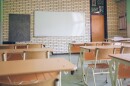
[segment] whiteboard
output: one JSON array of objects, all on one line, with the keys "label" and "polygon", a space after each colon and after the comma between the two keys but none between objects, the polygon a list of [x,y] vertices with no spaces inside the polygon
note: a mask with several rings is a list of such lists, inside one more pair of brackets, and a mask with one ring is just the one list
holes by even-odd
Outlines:
[{"label": "whiteboard", "polygon": [[85,34],[85,13],[79,12],[55,12],[39,11],[35,11],[34,26],[34,36],[84,36]]}]

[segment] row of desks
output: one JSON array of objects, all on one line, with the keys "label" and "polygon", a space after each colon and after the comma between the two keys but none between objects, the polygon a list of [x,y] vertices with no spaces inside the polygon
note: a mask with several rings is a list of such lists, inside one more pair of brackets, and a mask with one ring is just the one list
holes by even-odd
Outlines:
[{"label": "row of desks", "polygon": [[[121,61],[121,63],[130,64],[130,57],[129,59],[130,55],[130,54],[124,55],[119,55],[121,54],[117,55],[116,54],[114,55],[110,55],[112,58],[110,66],[110,74],[111,78],[112,86],[116,86],[117,75],[118,71],[118,66]],[[110,47],[115,49],[119,49],[123,46],[121,45],[117,45],[105,46],[83,46],[86,44],[82,43],[78,44],[79,43],[73,43],[70,45],[74,44],[72,45],[76,45],[80,46],[80,56],[82,71],[82,76],[85,84],[87,84],[84,79],[84,60],[85,52],[90,52],[91,50],[95,50],[97,48],[110,48]],[[116,68],[115,71],[116,69],[114,76],[112,72],[112,67],[111,69],[113,62],[116,62],[116,66],[115,64]],[[130,45],[122,45],[124,46],[130,47]],[[102,42],[95,42],[100,44]],[[130,42],[126,42],[124,43],[128,43]]]},{"label": "row of desks", "polygon": [[[76,70],[74,69],[78,68],[70,62],[65,59],[61,57],[59,58],[52,58],[46,59],[42,60],[44,59],[27,60],[19,60],[15,61],[17,60],[11,61],[1,61],[0,64],[0,76],[16,75],[23,74],[29,74],[38,73],[43,72],[41,73],[54,72],[70,71]],[[1,48],[0,53],[8,54],[6,53],[20,53],[26,51],[41,51],[52,52],[53,50],[54,49],[46,48],[36,48],[34,49],[2,49]]]},{"label": "row of desks", "polygon": [[[37,46],[38,45],[42,48],[46,46],[43,44],[0,44],[0,49],[2,49],[6,47],[13,47],[11,48],[17,49],[19,47],[29,48],[29,46],[34,46],[32,45]],[[7,48],[7,49],[8,49],[9,48]]]},{"label": "row of desks", "polygon": [[38,60],[40,59],[36,60],[37,59],[33,60],[26,60],[22,61],[24,60],[14,61],[0,62],[0,76],[9,75],[25,74],[33,73],[46,72],[62,71],[68,71],[75,70],[76,68],[76,66],[71,63],[63,58],[50,58],[52,59],[48,59],[40,60],[42,59]]}]

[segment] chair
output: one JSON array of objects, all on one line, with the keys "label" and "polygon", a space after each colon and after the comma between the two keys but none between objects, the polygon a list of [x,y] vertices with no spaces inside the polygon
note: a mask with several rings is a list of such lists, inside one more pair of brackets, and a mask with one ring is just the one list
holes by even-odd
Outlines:
[{"label": "chair", "polygon": [[[93,51],[91,50],[92,51],[86,52],[85,51],[84,56],[87,61],[86,57],[90,59],[92,59],[94,54],[94,49]],[[96,42],[87,42],[89,43],[85,43],[85,46],[98,46]],[[78,59],[77,63],[77,67],[79,67],[80,59],[81,55]]]},{"label": "chair", "polygon": [[48,51],[24,51],[24,60],[33,59],[44,59],[48,58]]},{"label": "chair", "polygon": [[27,44],[17,44],[15,45],[16,49],[27,49]]},{"label": "chair", "polygon": [[[91,69],[92,71],[94,82],[94,86],[96,86],[95,75],[100,74],[105,74],[110,73],[108,71],[104,71],[104,70],[108,70],[109,66],[108,62],[112,59],[107,55],[115,53],[114,52],[114,48],[110,47],[111,48],[96,48],[95,51],[95,56],[94,63],[92,63],[88,64],[87,71],[86,71],[88,74],[88,70]],[[88,75],[86,74],[87,79],[88,77]],[[98,70],[100,71],[97,71]]]},{"label": "chair", "polygon": [[69,61],[71,61],[71,55],[75,53],[78,53],[79,55],[80,51],[80,46],[85,46],[85,43],[77,43],[73,44],[69,43],[68,49],[69,55]]},{"label": "chair", "polygon": [[42,44],[27,44],[27,48],[43,48],[45,46]]},{"label": "chair", "polygon": [[21,52],[8,52],[10,53],[6,52],[0,52],[0,56],[2,60],[2,61],[6,61],[19,60],[23,60],[23,53]]},{"label": "chair", "polygon": [[120,53],[122,54],[126,53],[130,53],[130,46],[125,46],[125,45],[121,47],[121,49]]},{"label": "chair", "polygon": [[[123,79],[125,79],[130,78],[130,66],[122,64],[119,64],[118,74],[118,78],[117,82],[118,80],[118,85],[121,86],[123,86],[123,82],[122,84]],[[130,46],[122,46],[121,49],[120,53],[122,54],[126,54],[130,53]]]},{"label": "chair", "polygon": [[5,46],[5,45],[2,46],[1,44],[0,49],[15,49],[15,46],[9,45]]}]

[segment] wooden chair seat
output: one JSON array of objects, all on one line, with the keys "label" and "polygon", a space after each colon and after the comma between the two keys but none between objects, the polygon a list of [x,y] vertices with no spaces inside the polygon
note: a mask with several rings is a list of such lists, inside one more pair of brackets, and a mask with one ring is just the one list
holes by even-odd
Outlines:
[{"label": "wooden chair seat", "polygon": [[[31,86],[54,86],[55,82],[55,81],[58,77],[59,73],[57,72],[50,72],[48,73],[40,73],[28,74],[16,75],[2,76],[0,78],[0,82],[2,85],[3,86],[15,86],[13,85],[18,86],[26,86],[24,85]],[[47,83],[48,82],[50,83]],[[39,85],[40,84],[42,85]],[[47,85],[44,85],[45,84]]]}]

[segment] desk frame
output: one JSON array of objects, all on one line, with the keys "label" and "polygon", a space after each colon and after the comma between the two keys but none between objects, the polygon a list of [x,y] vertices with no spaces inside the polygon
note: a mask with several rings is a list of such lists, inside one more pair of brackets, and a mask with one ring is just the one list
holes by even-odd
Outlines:
[{"label": "desk frame", "polygon": [[[110,70],[110,75],[112,86],[117,86],[117,84],[118,72],[119,64],[122,63],[130,66],[130,61],[128,61],[114,57],[115,56],[109,56],[113,58],[112,59],[110,62],[109,67],[110,65],[109,72]],[[115,65],[115,72],[114,73],[116,74],[113,74],[112,69],[114,68],[112,67],[114,63]]]}]

